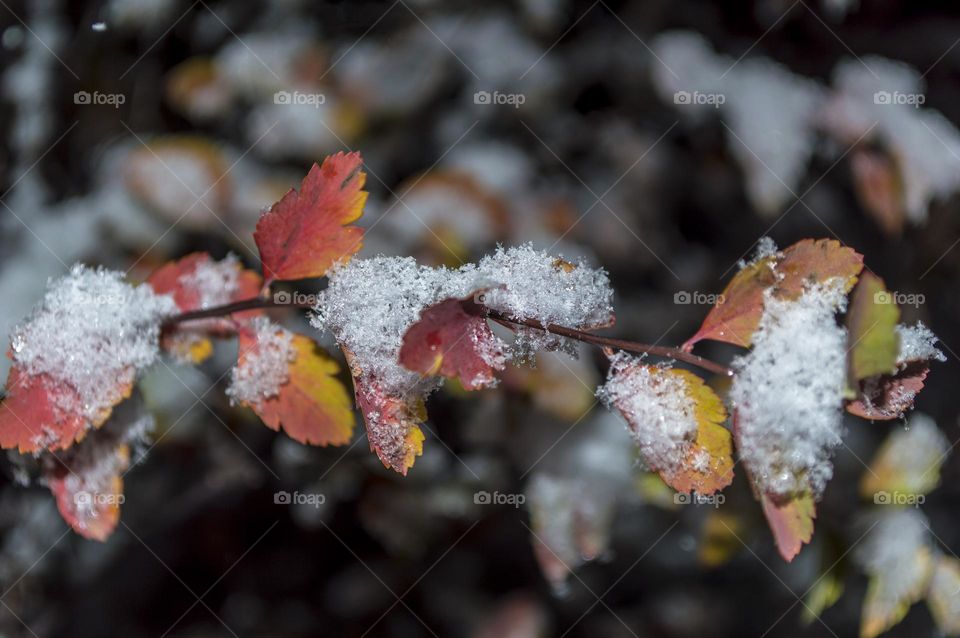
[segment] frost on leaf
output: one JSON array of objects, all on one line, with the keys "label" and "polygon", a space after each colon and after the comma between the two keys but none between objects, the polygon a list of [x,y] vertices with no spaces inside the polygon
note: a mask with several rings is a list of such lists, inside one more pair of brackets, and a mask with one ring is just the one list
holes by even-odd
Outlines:
[{"label": "frost on leaf", "polygon": [[638,358],[622,353],[612,355],[607,382],[597,393],[605,403],[623,416],[647,466],[659,473],[665,482],[678,491],[711,494],[729,485],[733,477],[731,434],[721,425],[728,417],[719,397],[696,375],[684,370],[645,365]]},{"label": "frost on leaf", "polygon": [[937,555],[934,560],[933,570],[927,595],[927,603],[938,629],[945,635],[950,636],[960,635],[960,560],[951,556]]},{"label": "frost on leaf", "polygon": [[409,369],[425,375],[439,375],[449,378],[458,378],[465,389],[474,390],[492,386],[497,382],[493,371],[504,369],[506,345],[493,333],[482,314],[468,312],[468,304],[472,304],[472,296],[465,299],[448,299],[424,309],[419,320],[409,328],[405,334],[399,356],[400,363]]},{"label": "frost on leaf", "polygon": [[0,444],[4,448],[18,447],[21,452],[66,448],[82,438],[90,428],[102,426],[116,404],[128,396],[139,373],[156,361],[159,351],[160,324],[163,318],[177,312],[172,298],[155,294],[148,286],[134,287],[123,282],[121,273],[75,265],[69,274],[51,282],[43,300],[12,333],[10,355],[14,362],[7,384],[7,393],[0,411]]},{"label": "frost on leaf", "polygon": [[[214,261],[209,254],[198,252],[162,266],[148,277],[147,284],[158,294],[171,296],[181,312],[202,310],[257,296],[262,286],[261,277],[255,272],[244,268],[233,254],[220,261]],[[229,321],[223,318],[212,318],[180,324],[161,336],[161,347],[179,360],[192,363],[200,363],[213,353],[209,335],[222,336],[231,330]],[[236,314],[232,317],[243,319],[258,315],[259,311],[247,311]]]},{"label": "frost on leaf", "polygon": [[365,419],[368,441],[372,451],[376,452],[384,465],[403,475],[412,467],[417,456],[421,456],[424,436],[419,426],[427,417],[423,397],[415,393],[388,393],[380,381],[373,375],[364,373],[358,366],[357,360],[344,350],[353,375],[356,402]]},{"label": "frost on leaf", "polygon": [[905,428],[894,430],[877,453],[861,481],[860,492],[864,498],[890,502],[890,493],[915,495],[923,495],[934,489],[940,482],[940,469],[950,448],[949,441],[929,416],[914,412]]},{"label": "frost on leaf", "polygon": [[846,405],[847,411],[854,415],[873,420],[890,420],[899,418],[912,407],[916,397],[922,389],[932,361],[945,361],[946,357],[936,346],[937,338],[922,322],[914,326],[898,325],[899,349],[896,362],[896,370],[893,374],[879,375],[862,380],[859,385],[857,397]]},{"label": "frost on leaf", "polygon": [[927,591],[933,569],[933,558],[928,524],[925,516],[916,509],[897,509],[884,512],[857,551],[856,556],[868,576],[869,580],[861,618],[861,638],[872,638],[890,629],[904,618],[911,605],[922,599]]},{"label": "frost on leaf", "polygon": [[[580,328],[606,325],[612,321],[611,292],[606,272],[578,264],[559,265],[556,258],[527,246],[499,250],[479,262],[453,269],[419,266],[413,258],[376,257],[369,259],[355,259],[330,271],[328,288],[319,295],[312,324],[333,334],[344,353],[349,355],[357,400],[366,421],[369,435],[378,431],[397,445],[378,445],[379,435],[371,436],[371,444],[387,465],[404,473],[418,452],[423,438],[417,425],[423,420],[423,401],[443,380],[423,374],[439,364],[439,373],[456,372],[468,387],[478,387],[492,381],[492,370],[501,368],[507,346],[488,336],[482,320],[459,323],[456,308],[440,302],[463,299],[483,289],[483,305],[506,316]],[[434,352],[430,353],[431,338],[449,345],[443,361],[438,364]],[[559,338],[551,334],[535,343],[547,347],[558,344]],[[524,350],[534,341],[518,335]],[[426,339],[426,347],[416,336],[408,336],[410,330]],[[466,333],[465,339],[479,338],[477,343],[456,340]],[[460,345],[471,345],[469,352],[460,352]],[[383,452],[388,448],[397,451],[397,455]],[[468,330],[451,339],[462,327]],[[426,323],[420,323],[426,310]],[[484,362],[482,368],[474,355]]]},{"label": "frost on leaf", "polygon": [[260,253],[266,281],[299,279],[323,276],[335,264],[351,256],[361,248],[362,228],[348,225],[361,217],[367,194],[363,189],[366,174],[360,170],[362,160],[359,153],[339,154],[325,158],[321,166],[314,164],[302,183],[299,193],[292,189],[266,212],[258,222],[254,237]]},{"label": "frost on leaf", "polygon": [[154,418],[143,411],[143,402],[133,398],[118,408],[105,426],[68,451],[59,455],[45,454],[42,459],[42,470],[44,479],[53,494],[62,517],[79,534],[88,539],[104,541],[112,534],[119,520],[120,506],[123,502],[123,476],[129,467],[131,446],[141,444],[146,435],[154,426]]},{"label": "frost on leaf", "polygon": [[231,372],[231,383],[226,392],[232,401],[252,408],[269,428],[278,431],[281,427],[292,438],[300,443],[316,445],[339,445],[348,442],[353,431],[354,419],[348,393],[336,376],[341,367],[311,339],[291,333],[263,316],[240,328],[238,362]]},{"label": "frost on leaf", "polygon": [[844,280],[833,279],[821,284],[813,284],[796,300],[777,299],[769,290],[751,352],[734,360],[735,375],[730,394],[734,407],[734,435],[741,458],[764,503],[764,510],[782,555],[789,560],[811,536],[815,504],[832,475],[831,452],[842,443],[842,405],[846,384],[846,331],[836,323],[835,314],[846,305]]},{"label": "frost on leaf", "polygon": [[847,320],[849,347],[849,370],[850,382],[854,387],[863,379],[879,375],[892,373],[896,370],[899,348],[899,336],[897,330],[900,312],[881,279],[869,272],[862,275],[852,295]]},{"label": "frost on leaf", "polygon": [[753,351],[734,360],[735,375],[730,396],[736,410],[735,429],[738,450],[751,476],[762,492],[776,499],[809,492],[818,498],[832,474],[830,451],[841,443],[842,407],[846,378],[846,331],[836,323],[835,314],[845,306],[843,281],[835,280],[813,285],[796,300],[781,300],[768,293],[762,318],[755,334]]},{"label": "frost on leaf", "polygon": [[684,344],[684,349],[689,351],[699,340],[710,339],[747,347],[753,343],[753,335],[763,313],[767,290],[777,299],[790,300],[799,298],[808,286],[834,279],[841,281],[844,294],[852,289],[863,266],[862,255],[832,239],[804,239],[779,252],[771,240],[764,237],[752,262],[745,264],[732,280],[706,318],[697,334]]}]

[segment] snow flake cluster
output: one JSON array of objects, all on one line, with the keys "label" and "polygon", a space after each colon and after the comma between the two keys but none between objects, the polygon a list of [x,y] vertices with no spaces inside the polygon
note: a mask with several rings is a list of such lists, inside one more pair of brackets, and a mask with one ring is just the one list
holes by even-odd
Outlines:
[{"label": "snow flake cluster", "polygon": [[230,254],[221,261],[207,260],[199,261],[194,271],[184,276],[181,281],[183,287],[196,291],[199,296],[199,305],[197,309],[201,310],[229,303],[239,288],[239,278],[242,267],[236,255]]},{"label": "snow flake cluster", "polygon": [[897,331],[899,338],[898,364],[902,365],[909,362],[935,360],[942,362],[946,362],[946,355],[935,346],[938,339],[930,329],[923,322],[919,322],[914,326],[897,325]]},{"label": "snow flake cluster", "polygon": [[612,317],[612,291],[605,271],[580,264],[568,264],[528,245],[507,249],[501,248],[476,264],[467,264],[458,269],[436,268],[418,265],[413,258],[380,256],[368,259],[355,259],[331,272],[329,286],[319,297],[313,322],[317,328],[330,330],[364,373],[374,375],[388,393],[404,394],[423,384],[420,375],[403,368],[398,362],[398,355],[406,332],[426,307],[448,298],[462,298],[476,294],[486,307],[517,319],[534,319],[543,323],[583,328],[609,324]]},{"label": "snow flake cluster", "polygon": [[257,317],[251,323],[250,329],[256,333],[254,348],[247,352],[241,351],[237,364],[231,371],[231,380],[226,392],[233,404],[242,403],[255,406],[266,400],[278,395],[281,386],[289,380],[289,366],[296,356],[296,352],[293,346],[293,334],[264,317]]},{"label": "snow flake cluster", "polygon": [[[640,448],[647,465],[661,471],[679,470],[697,430],[694,401],[690,396],[685,382],[680,376],[664,373],[666,369],[643,365],[639,358],[621,352],[613,355],[607,381],[596,393],[608,407],[618,409],[628,421],[628,429]],[[708,454],[706,459],[695,459],[701,466],[710,462]]]},{"label": "snow flake cluster", "polygon": [[781,300],[767,291],[763,315],[753,338],[754,350],[732,362],[736,372],[730,395],[737,414],[736,423],[741,457],[757,483],[767,494],[784,497],[809,491],[819,497],[832,475],[831,450],[841,444],[842,408],[846,379],[846,330],[837,324],[835,314],[845,309],[846,299],[841,280],[831,279],[821,284],[811,285],[797,300]]},{"label": "snow flake cluster", "polygon": [[156,295],[148,286],[135,287],[123,282],[123,273],[101,269],[94,269],[78,264],[66,275],[50,283],[42,301],[35,307],[31,315],[12,332],[11,347],[15,363],[30,375],[46,375],[55,381],[69,385],[77,393],[54,393],[57,404],[65,413],[78,414],[92,421],[120,400],[127,386],[135,380],[137,373],[155,362],[159,354],[160,321],[178,310],[171,296]]}]

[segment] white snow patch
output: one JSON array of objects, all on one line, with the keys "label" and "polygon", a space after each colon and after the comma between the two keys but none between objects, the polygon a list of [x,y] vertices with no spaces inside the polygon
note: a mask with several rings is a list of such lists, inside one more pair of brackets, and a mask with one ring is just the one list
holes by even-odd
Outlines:
[{"label": "white snow patch", "polygon": [[612,357],[607,382],[599,388],[597,394],[608,407],[617,409],[627,420],[629,430],[639,447],[647,465],[660,471],[668,471],[680,469],[697,431],[694,402],[689,396],[686,382],[679,376],[667,373],[667,369],[643,365],[640,358],[621,352]]},{"label": "white snow patch", "polygon": [[238,363],[231,371],[231,380],[226,392],[232,404],[243,403],[255,406],[268,399],[278,395],[280,387],[289,380],[289,365],[297,356],[292,344],[293,334],[265,317],[257,317],[252,322],[252,328],[256,333],[256,348],[249,352],[242,352]]},{"label": "white snow patch", "polygon": [[942,362],[946,362],[946,357],[943,352],[936,347],[937,337],[925,324],[919,322],[914,326],[897,325],[897,330],[899,337],[899,344],[898,365],[916,361],[936,360]]},{"label": "white snow patch", "polygon": [[796,300],[779,300],[767,291],[763,316],[753,338],[754,346],[751,352],[734,360],[735,375],[730,395],[736,410],[740,454],[751,474],[764,492],[782,496],[810,490],[819,497],[832,475],[831,450],[841,444],[842,424],[842,404],[846,381],[846,330],[836,323],[835,313],[846,308],[846,299],[841,280],[834,279],[810,287]]},{"label": "white snow patch", "polygon": [[28,318],[14,329],[10,340],[14,361],[30,375],[45,374],[74,388],[78,397],[57,395],[58,406],[66,412],[80,414],[90,420],[119,401],[124,387],[135,379],[138,373],[155,362],[159,353],[160,320],[178,311],[172,297],[157,295],[147,286],[134,287],[124,282],[122,273],[78,265],[73,266],[69,274],[50,282],[43,299]]},{"label": "white snow patch", "polygon": [[605,271],[578,264],[569,272],[557,264],[556,258],[526,245],[508,249],[501,248],[475,265],[467,264],[459,269],[435,268],[418,265],[413,258],[379,256],[369,259],[355,259],[331,271],[329,287],[320,294],[312,322],[317,328],[330,330],[342,346],[349,350],[364,373],[374,375],[389,393],[405,394],[415,388],[432,389],[436,381],[423,381],[420,375],[405,369],[397,362],[404,335],[426,307],[448,298],[460,298],[484,289],[483,304],[516,319],[531,319],[571,327],[584,327],[608,323],[612,315],[612,291]]}]

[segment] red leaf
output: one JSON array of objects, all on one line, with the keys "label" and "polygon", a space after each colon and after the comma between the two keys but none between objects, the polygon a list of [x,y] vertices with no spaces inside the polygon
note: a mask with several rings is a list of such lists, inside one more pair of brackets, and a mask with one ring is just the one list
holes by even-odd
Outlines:
[{"label": "red leaf", "polygon": [[[349,441],[353,432],[354,420],[350,398],[345,387],[336,377],[341,367],[310,338],[300,335],[293,335],[292,346],[296,352],[296,358],[290,363],[288,380],[280,387],[277,395],[249,405],[260,417],[267,426],[276,431],[282,428],[292,438],[301,443],[315,445],[340,445]],[[244,359],[257,352],[256,331],[240,330],[240,366]]]},{"label": "red leaf", "polygon": [[123,473],[129,465],[129,446],[121,442],[108,452],[99,447],[89,448],[96,456],[80,448],[61,460],[47,476],[48,485],[56,499],[58,509],[64,519],[77,533],[91,540],[105,541],[112,533],[119,521],[120,505],[123,501]]},{"label": "red leaf", "polygon": [[359,250],[363,232],[361,228],[347,225],[360,217],[368,194],[362,190],[366,176],[360,169],[362,161],[359,153],[339,153],[325,159],[321,167],[314,164],[302,183],[299,193],[292,189],[259,220],[254,237],[260,252],[266,283],[276,280],[289,280],[323,276],[333,264]]},{"label": "red leaf", "polygon": [[446,299],[423,310],[418,321],[409,328],[404,336],[399,358],[401,365],[426,376],[438,374],[450,378],[458,378],[465,389],[475,390],[490,386],[495,382],[494,370],[503,370],[505,357],[503,344],[494,334],[483,316],[468,313],[464,305],[472,303],[471,298],[461,299]]},{"label": "red leaf", "polygon": [[[262,278],[255,271],[243,268],[239,261],[231,258],[215,263],[208,253],[197,252],[175,261],[165,264],[149,276],[146,283],[158,294],[170,295],[182,312],[202,309],[206,305],[219,305],[256,297],[262,288]],[[161,338],[161,345],[164,350],[183,360],[200,363],[212,354],[212,346],[208,336],[225,336],[232,333],[232,325],[229,319],[222,317],[189,322],[164,332]],[[197,275],[200,268],[214,274],[220,269],[225,280],[231,268],[236,271],[236,283],[233,291],[217,290],[217,276],[211,277],[212,281],[204,282],[199,281]],[[263,313],[259,309],[232,314],[233,319],[244,320]],[[209,298],[212,294],[216,299],[211,303]],[[203,291],[202,286],[209,288]]]},{"label": "red leaf", "polygon": [[[21,453],[68,448],[83,438],[91,427],[96,428],[103,424],[110,415],[112,408],[105,409],[91,422],[79,415],[67,413],[58,405],[57,398],[72,397],[70,404],[79,404],[79,398],[72,386],[56,381],[48,375],[28,375],[15,365],[11,368],[7,381],[7,394],[0,406],[0,447],[7,450],[16,446]],[[133,386],[132,374],[130,383],[122,388],[120,393],[121,399],[129,396]]]},{"label": "red leaf", "polygon": [[915,398],[923,388],[930,366],[929,361],[915,361],[907,364],[895,374],[869,378],[860,383],[860,396],[846,405],[847,412],[866,419],[875,420],[890,420],[900,418],[913,404]]}]

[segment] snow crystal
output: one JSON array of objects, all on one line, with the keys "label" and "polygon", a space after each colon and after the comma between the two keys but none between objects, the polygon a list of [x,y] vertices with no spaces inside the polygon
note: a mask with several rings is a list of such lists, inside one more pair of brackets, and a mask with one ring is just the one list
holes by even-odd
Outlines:
[{"label": "snow crystal", "polygon": [[936,360],[942,362],[946,362],[946,355],[935,346],[938,339],[923,322],[919,322],[914,326],[897,325],[897,330],[899,337],[899,344],[898,365],[913,361]]},{"label": "snow crystal", "polygon": [[856,557],[867,573],[879,581],[876,603],[878,607],[893,607],[906,598],[916,595],[928,573],[930,545],[929,529],[926,517],[915,508],[903,509],[890,509],[883,513],[862,544],[857,550]]},{"label": "snow crystal", "polygon": [[542,322],[574,327],[585,327],[609,323],[612,316],[612,293],[606,273],[580,264],[565,269],[553,256],[525,245],[508,249],[501,248],[475,265],[469,264],[458,269],[436,268],[418,265],[413,258],[380,256],[369,259],[355,259],[331,271],[329,287],[320,294],[312,322],[317,328],[330,330],[342,346],[349,350],[362,370],[377,377],[387,392],[404,394],[416,387],[424,388],[420,375],[401,367],[397,359],[404,335],[426,307],[448,298],[461,298],[484,289],[482,302],[490,308],[517,319],[535,319]]},{"label": "snow crystal", "polygon": [[11,346],[15,362],[31,375],[46,374],[55,380],[66,383],[77,391],[77,397],[64,393],[57,394],[58,405],[62,410],[92,419],[121,399],[124,387],[134,380],[137,373],[155,362],[159,353],[158,341],[160,319],[176,312],[177,308],[172,298],[155,294],[148,286],[134,287],[124,282],[122,273],[100,269],[92,269],[77,263],[68,274],[50,283],[43,299],[26,321],[17,326],[12,333]]},{"label": "snow crystal", "polygon": [[736,373],[731,390],[731,399],[736,409],[740,454],[751,474],[765,492],[783,496],[810,489],[819,497],[832,474],[830,451],[841,444],[843,399],[846,381],[846,330],[837,324],[834,313],[845,309],[846,299],[839,278],[809,287],[798,300],[780,300],[767,291],[763,316],[753,338],[754,350],[732,362]]},{"label": "snow crystal", "polygon": [[661,471],[679,469],[697,432],[694,401],[689,396],[686,382],[679,376],[667,373],[665,368],[650,368],[642,364],[640,358],[621,352],[612,357],[607,383],[598,390],[598,395],[607,406],[619,410],[628,421],[628,427],[643,455],[647,465]]},{"label": "snow crystal", "polygon": [[258,317],[252,321],[252,328],[256,334],[256,347],[247,352],[242,352],[238,363],[231,371],[231,380],[226,392],[233,404],[244,403],[255,406],[263,401],[278,395],[280,387],[289,380],[289,364],[297,356],[292,344],[293,334],[264,317]]},{"label": "snow crystal", "polygon": [[205,309],[229,303],[237,290],[240,271],[240,263],[236,255],[230,254],[220,262],[211,260],[200,261],[194,271],[183,277],[181,283],[186,288],[196,290],[199,294],[199,309]]}]

